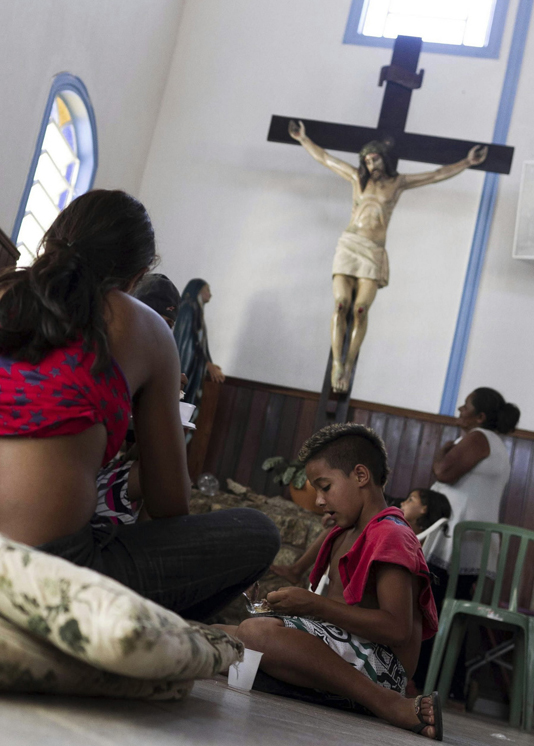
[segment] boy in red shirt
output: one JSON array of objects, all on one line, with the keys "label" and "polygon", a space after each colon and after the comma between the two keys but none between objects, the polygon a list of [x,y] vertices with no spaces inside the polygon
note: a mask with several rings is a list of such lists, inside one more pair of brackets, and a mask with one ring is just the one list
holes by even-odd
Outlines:
[{"label": "boy in red shirt", "polygon": [[224,627],[245,643],[246,647],[263,652],[261,667],[268,674],[291,685],[324,691],[351,699],[392,724],[442,741],[443,731],[439,696],[436,692],[413,699],[404,698],[405,688],[417,665],[421,641],[434,635],[437,630],[437,616],[430,585],[428,569],[416,537],[400,510],[386,507],[382,490],[389,472],[384,444],[374,432],[362,426],[349,423],[327,426],[306,441],[298,457],[306,464],[307,476],[317,492],[317,503],[337,524],[325,539],[310,578],[314,588],[330,564],[330,582],[326,598],[299,587],[285,587],[268,594],[267,599],[277,617],[249,618],[237,627]]}]

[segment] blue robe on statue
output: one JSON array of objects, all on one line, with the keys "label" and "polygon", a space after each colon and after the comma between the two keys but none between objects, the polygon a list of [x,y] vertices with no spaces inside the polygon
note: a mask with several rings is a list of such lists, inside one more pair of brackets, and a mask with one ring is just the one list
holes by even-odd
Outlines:
[{"label": "blue robe on statue", "polygon": [[203,307],[198,298],[201,289],[208,284],[205,280],[198,278],[189,281],[183,292],[177,320],[174,330],[174,334],[180,356],[182,372],[187,376],[188,382],[185,388],[185,394],[184,401],[197,405],[201,396],[207,363],[211,361],[205,324]]}]

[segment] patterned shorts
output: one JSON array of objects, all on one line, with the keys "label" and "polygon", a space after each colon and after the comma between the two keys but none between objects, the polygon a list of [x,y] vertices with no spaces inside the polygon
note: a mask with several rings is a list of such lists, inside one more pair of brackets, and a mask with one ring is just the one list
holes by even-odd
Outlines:
[{"label": "patterned shorts", "polygon": [[142,505],[131,501],[128,494],[128,483],[129,473],[134,461],[123,461],[118,457],[110,462],[106,467],[100,470],[97,476],[97,502],[94,515],[91,521],[92,526],[105,525],[110,523],[118,525],[132,524],[136,522]]},{"label": "patterned shorts", "polygon": [[394,690],[404,695],[406,690],[407,678],[404,668],[389,647],[368,641],[327,622],[319,621],[304,617],[290,616],[279,616],[286,627],[296,629],[313,635],[319,638],[341,657],[359,671],[375,682],[386,688]]}]

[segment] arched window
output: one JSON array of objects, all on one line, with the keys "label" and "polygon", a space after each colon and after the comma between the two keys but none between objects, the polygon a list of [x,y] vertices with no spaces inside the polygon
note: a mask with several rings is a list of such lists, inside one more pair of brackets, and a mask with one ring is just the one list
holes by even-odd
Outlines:
[{"label": "arched window", "polygon": [[60,211],[76,197],[89,190],[92,186],[97,166],[97,139],[95,118],[86,88],[80,79],[67,73],[61,73],[54,78],[30,170],[13,231],[13,240],[20,253],[18,265],[27,266],[35,258],[37,249],[43,235]]}]

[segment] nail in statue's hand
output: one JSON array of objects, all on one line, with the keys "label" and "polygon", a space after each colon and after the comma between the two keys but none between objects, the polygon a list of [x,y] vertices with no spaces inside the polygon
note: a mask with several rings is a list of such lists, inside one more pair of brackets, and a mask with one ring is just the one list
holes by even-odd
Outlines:
[{"label": "nail in statue's hand", "polygon": [[299,616],[305,616],[314,615],[316,604],[318,597],[315,593],[298,587],[283,587],[276,591],[270,592],[266,597],[269,604],[275,613],[285,614]]},{"label": "nail in statue's hand", "polygon": [[306,131],[303,122],[299,120],[298,123],[293,120],[290,120],[288,128],[289,133],[292,138],[300,142],[306,135]]}]

